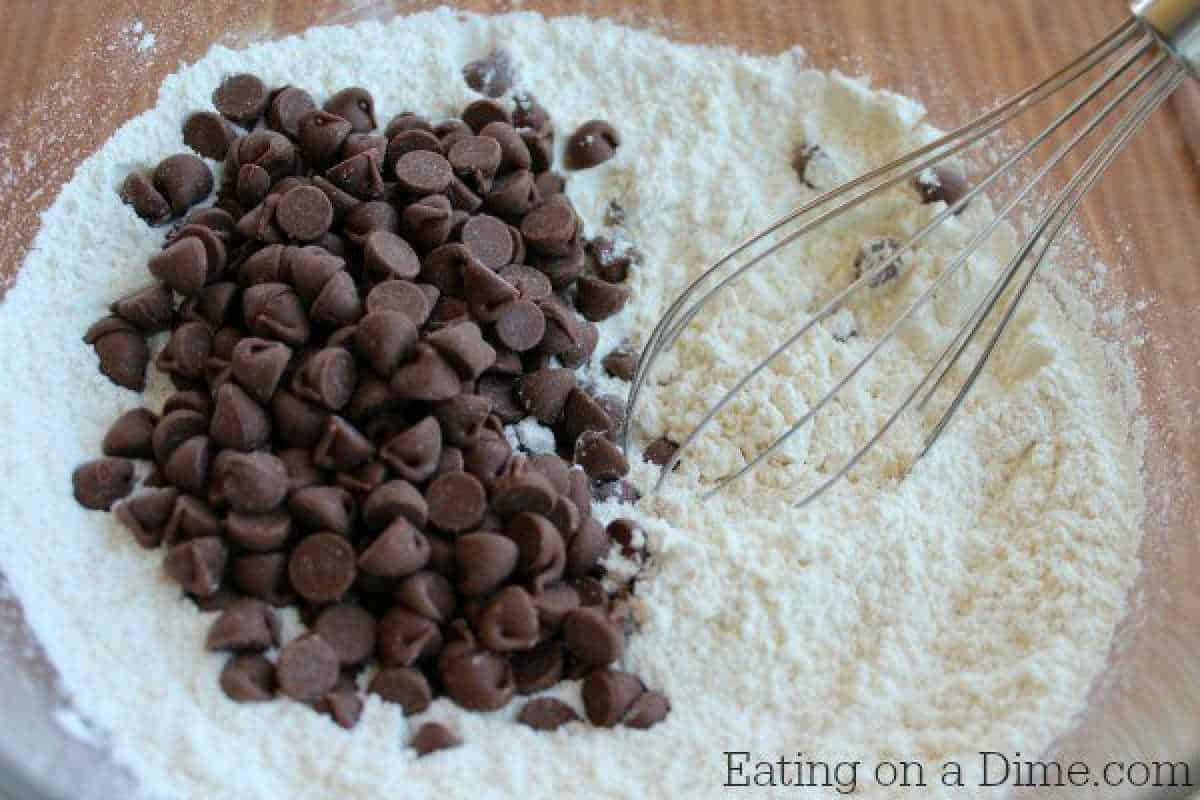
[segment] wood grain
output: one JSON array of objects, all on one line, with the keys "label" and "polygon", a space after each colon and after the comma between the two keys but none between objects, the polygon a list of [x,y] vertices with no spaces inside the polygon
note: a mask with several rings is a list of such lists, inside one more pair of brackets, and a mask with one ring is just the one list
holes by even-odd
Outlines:
[{"label": "wood grain", "polygon": [[[13,275],[36,227],[36,219],[81,157],[95,150],[121,122],[151,106],[160,81],[180,63],[196,60],[213,42],[237,43],[270,33],[292,33],[315,23],[344,21],[364,14],[364,6],[321,0],[211,0],[184,2],[109,0],[3,0],[0,29],[0,277]],[[938,124],[951,127],[1065,63],[1124,19],[1123,0],[682,0],[524,0],[522,9],[612,17],[658,29],[686,41],[729,43],[752,51],[775,52],[799,43],[817,66],[871,74],[876,82],[923,99]],[[1181,654],[1192,664],[1200,663],[1195,637],[1200,606],[1193,576],[1199,569],[1196,486],[1200,484],[1200,434],[1192,429],[1200,376],[1195,353],[1200,352],[1200,261],[1192,235],[1200,218],[1200,188],[1196,167],[1200,154],[1200,92],[1191,85],[1154,117],[1081,210],[1081,223],[1117,285],[1135,296],[1153,298],[1142,319],[1151,343],[1139,353],[1160,448],[1151,454],[1146,469],[1161,486],[1169,479],[1184,487],[1148,521],[1148,535],[1156,547],[1146,550],[1156,581],[1173,589],[1161,613],[1188,620],[1191,642]],[[1181,653],[1144,631],[1137,634],[1143,680]],[[415,10],[442,3],[417,0],[368,7],[365,13]],[[157,37],[149,54],[136,49],[135,21]],[[505,5],[497,0],[464,0],[458,6],[492,12]],[[1116,709],[1097,718],[1125,719],[1126,710]],[[1155,714],[1154,698],[1146,698],[1141,713]],[[1038,120],[1031,120],[1020,132],[1028,134]]]}]

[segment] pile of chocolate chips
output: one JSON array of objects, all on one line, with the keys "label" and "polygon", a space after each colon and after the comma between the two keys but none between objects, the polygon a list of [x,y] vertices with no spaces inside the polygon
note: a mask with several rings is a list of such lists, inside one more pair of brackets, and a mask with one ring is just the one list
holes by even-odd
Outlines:
[{"label": "pile of chocolate chips", "polygon": [[[615,435],[623,421],[623,403],[578,384],[574,370],[594,356],[598,322],[622,310],[630,294],[623,282],[635,254],[604,240],[586,241],[560,174],[552,170],[554,128],[548,113],[529,95],[516,95],[515,107],[487,96],[437,125],[414,113],[399,114],[378,133],[372,96],[361,87],[341,90],[319,107],[310,93],[291,85],[270,91],[255,75],[235,75],[214,91],[214,111],[197,111],[183,124],[184,139],[198,154],[225,162],[219,187],[204,160],[188,152],[165,159],[151,174],[128,175],[121,195],[145,221],[157,225],[180,219],[147,267],[156,282],[118,301],[87,333],[105,375],[134,391],[144,388],[151,333],[171,332],[155,363],[177,387],[159,414],[142,407],[118,417],[102,443],[105,456],[74,472],[74,495],[86,508],[112,510],[145,548],[165,547],[165,570],[204,610],[219,610],[206,647],[231,654],[219,680],[228,697],[248,703],[286,695],[353,727],[364,704],[355,678],[374,667],[368,690],[416,715],[443,694],[465,709],[491,711],[568,679],[582,678],[585,714],[594,725],[650,727],[668,714],[667,699],[616,668],[633,627],[630,585],[606,588],[602,560],[616,542],[625,556],[644,562],[643,538],[629,518],[603,526],[590,514],[593,497],[636,499]],[[588,168],[609,159],[621,142],[612,126],[594,120],[570,138],[570,167]],[[531,416],[554,432],[558,453],[515,453],[504,428]],[[579,716],[559,700],[539,698],[525,704],[518,719],[537,729],[553,729]],[[484,59],[463,70],[465,79],[484,94],[502,96],[511,86],[511,69]],[[310,631],[281,648],[276,608],[297,606]],[[454,733],[431,723],[411,743],[423,753],[456,743]],[[134,487],[134,458],[154,462],[146,489],[122,501]],[[631,370],[631,353],[606,356],[615,374]],[[215,190],[215,204],[187,213]]]}]

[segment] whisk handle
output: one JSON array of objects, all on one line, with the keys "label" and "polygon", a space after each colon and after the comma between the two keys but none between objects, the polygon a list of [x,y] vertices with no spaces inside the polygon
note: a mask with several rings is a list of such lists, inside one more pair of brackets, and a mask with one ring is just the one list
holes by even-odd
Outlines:
[{"label": "whisk handle", "polygon": [[1200,0],[1135,0],[1131,7],[1133,15],[1150,31],[1167,50],[1190,68],[1193,77],[1200,77]]}]

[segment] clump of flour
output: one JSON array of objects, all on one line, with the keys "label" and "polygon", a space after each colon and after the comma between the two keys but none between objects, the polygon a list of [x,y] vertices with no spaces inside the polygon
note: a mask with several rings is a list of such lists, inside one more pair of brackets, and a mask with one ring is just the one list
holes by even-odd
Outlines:
[{"label": "clump of flour", "polygon": [[[614,200],[626,211],[620,234],[641,247],[630,308],[602,328],[597,357],[628,339],[639,345],[673,296],[730,244],[812,195],[788,167],[798,142],[815,140],[829,159],[821,174],[852,174],[929,137],[920,105],[845,78],[806,70],[795,52],[768,58],[683,46],[604,22],[519,15],[483,18],[443,10],[388,22],[321,30],[237,52],[221,48],[166,80],[156,109],[128,123],[80,169],[50,210],[16,284],[0,308],[1,365],[11,388],[0,396],[7,431],[0,472],[14,490],[0,500],[11,534],[0,538],[0,563],[77,709],[151,791],[164,797],[323,800],[447,795],[721,797],[726,751],[749,751],[761,757],[967,759],[978,750],[1039,752],[1079,708],[1104,659],[1136,573],[1142,494],[1125,411],[1104,386],[1112,376],[1103,345],[1086,331],[1092,311],[1065,286],[1056,300],[1036,286],[991,368],[939,447],[914,465],[907,446],[919,435],[915,420],[820,503],[799,512],[786,501],[862,423],[876,421],[915,372],[917,358],[956,324],[957,299],[979,290],[1013,247],[1012,234],[998,237],[873,370],[832,418],[730,491],[701,503],[702,487],[738,467],[814,401],[818,381],[862,354],[898,305],[916,297],[970,233],[972,217],[952,221],[920,250],[903,276],[765,374],[686,459],[667,490],[639,507],[655,557],[638,587],[640,629],[626,664],[672,698],[672,716],[649,732],[573,726],[549,736],[512,723],[520,703],[493,714],[464,713],[443,699],[414,721],[373,698],[352,733],[294,703],[235,706],[216,685],[221,658],[201,651],[210,615],[198,614],[162,574],[159,553],[144,552],[108,515],[85,512],[70,499],[70,469],[96,452],[108,422],[141,399],[106,382],[80,336],[111,300],[145,282],[144,264],[163,239],[120,204],[115,189],[127,172],[183,149],[179,125],[229,72],[254,71],[271,85],[299,84],[322,99],[345,85],[365,85],[374,95],[382,120],[402,110],[448,115],[472,100],[459,69],[501,44],[511,52],[519,87],[535,94],[564,132],[597,115],[617,124],[625,142],[612,163],[571,177],[567,188],[591,235],[606,231],[605,211]],[[937,210],[899,195],[866,210],[849,225],[771,264],[738,295],[716,304],[665,363],[636,429],[639,435],[682,437],[721,391],[808,309],[846,283],[863,238],[910,233]],[[464,747],[421,760],[402,747],[411,724],[445,721],[467,741]],[[594,367],[588,374],[607,392],[627,388]],[[530,426],[513,435],[536,450],[544,435]],[[640,463],[634,477],[646,485],[655,475]],[[629,512],[606,503],[601,519]],[[577,704],[576,686],[557,691]]]}]

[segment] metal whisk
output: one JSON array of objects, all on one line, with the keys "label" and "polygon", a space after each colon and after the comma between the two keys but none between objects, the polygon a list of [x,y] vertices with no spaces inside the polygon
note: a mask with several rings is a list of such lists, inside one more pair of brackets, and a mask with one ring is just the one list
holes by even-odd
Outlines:
[{"label": "metal whisk", "polygon": [[[1120,151],[1164,100],[1188,77],[1200,77],[1200,0],[1137,0],[1128,20],[1066,67],[971,122],[897,160],[838,187],[781,218],[725,255],[682,292],[650,334],[632,382],[622,443],[628,449],[629,427],[657,361],[719,293],[769,258],[821,226],[887,190],[910,181],[995,132],[1026,111],[1099,73],[1065,111],[885,258],[863,268],[860,276],[823,306],[729,389],[683,440],[662,471],[655,488],[659,488],[698,437],[757,375],[865,288],[873,285],[940,225],[992,186],[1104,94],[1113,95],[1015,191],[911,305],[895,318],[861,360],[855,363],[785,433],[707,491],[709,497],[756,468],[826,409],[862,372],[899,330],[932,297],[1064,158],[1095,136],[1107,120],[1113,123],[1076,173],[1065,184],[935,362],[867,441],[797,503],[805,506],[848,473],[914,405],[921,410],[944,384],[961,383],[925,439],[921,456],[936,442],[978,379],[1052,245],[1082,201]],[[955,367],[990,318],[995,322],[981,352],[964,376]]]}]

